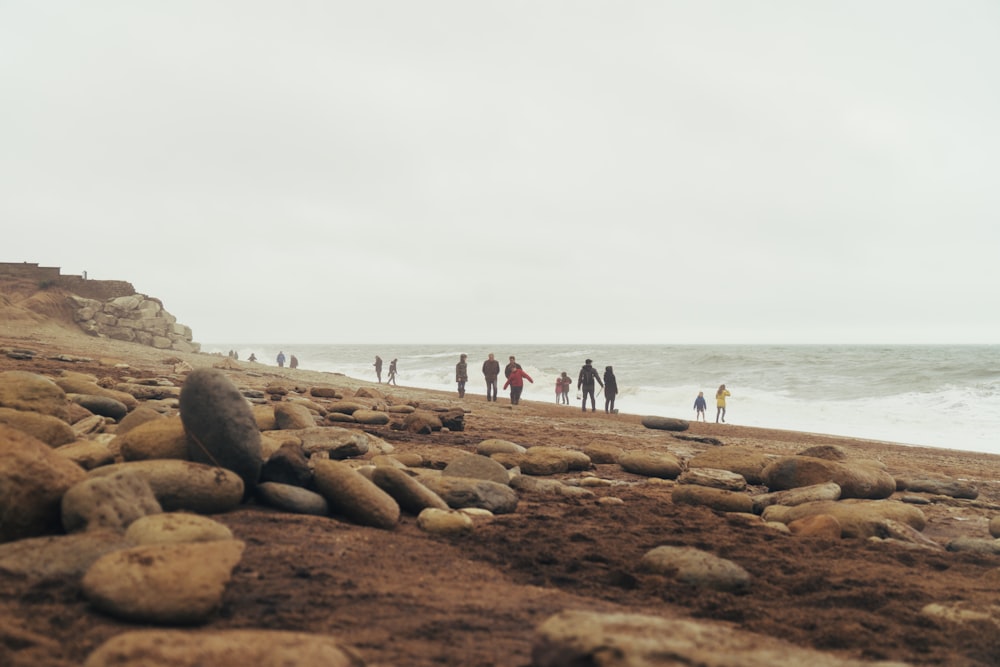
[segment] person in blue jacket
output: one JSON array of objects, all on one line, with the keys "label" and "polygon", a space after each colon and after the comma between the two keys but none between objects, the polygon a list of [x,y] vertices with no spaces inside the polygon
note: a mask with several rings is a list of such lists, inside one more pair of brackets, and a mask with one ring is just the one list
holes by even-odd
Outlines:
[{"label": "person in blue jacket", "polygon": [[694,408],[696,412],[696,422],[699,416],[703,422],[707,421],[706,416],[707,403],[704,397],[703,391],[700,391],[694,402]]}]

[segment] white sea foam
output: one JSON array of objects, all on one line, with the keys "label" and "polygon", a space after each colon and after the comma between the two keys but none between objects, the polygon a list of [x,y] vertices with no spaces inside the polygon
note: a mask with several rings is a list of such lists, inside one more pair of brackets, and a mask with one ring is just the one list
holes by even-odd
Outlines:
[{"label": "white sea foam", "polygon": [[[524,400],[555,402],[554,380],[563,370],[575,379],[585,358],[592,358],[599,371],[613,364],[621,392],[615,404],[621,412],[694,418],[693,401],[699,390],[705,392],[709,421],[715,421],[715,388],[724,382],[732,393],[727,408],[728,423],[802,431],[1000,454],[1000,346],[543,346],[425,346],[312,345],[283,347],[286,357],[295,353],[303,368],[341,373],[354,378],[374,380],[373,356],[381,354],[385,381],[390,359],[398,356],[399,384],[454,392],[454,366],[461,352],[469,354],[470,394],[485,393],[480,367],[488,352],[494,352],[502,367],[512,353],[536,382],[525,385]],[[243,360],[253,351],[262,363],[273,365],[279,348],[273,345],[242,345],[203,345],[205,351],[223,353],[235,348]]]}]

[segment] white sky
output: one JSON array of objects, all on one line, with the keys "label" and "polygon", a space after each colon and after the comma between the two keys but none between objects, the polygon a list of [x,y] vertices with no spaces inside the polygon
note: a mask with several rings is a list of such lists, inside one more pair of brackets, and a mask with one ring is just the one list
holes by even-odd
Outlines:
[{"label": "white sky", "polygon": [[156,297],[203,342],[346,343],[708,343],[1000,343],[1000,3],[993,1],[621,1],[313,1],[0,1],[0,261],[31,261],[96,278],[129,280],[139,292]]}]

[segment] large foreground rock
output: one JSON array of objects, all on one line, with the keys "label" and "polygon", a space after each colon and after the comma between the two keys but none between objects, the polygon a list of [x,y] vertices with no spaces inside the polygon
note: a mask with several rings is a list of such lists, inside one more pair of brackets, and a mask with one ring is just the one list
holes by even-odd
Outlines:
[{"label": "large foreground rock", "polygon": [[49,446],[17,429],[0,424],[0,515],[0,543],[13,540],[55,532],[61,532],[61,498],[68,489],[86,478],[86,472],[78,465],[54,452]]},{"label": "large foreground rock", "polygon": [[202,368],[191,372],[186,379],[180,395],[180,412],[184,427],[192,443],[189,449],[189,456],[192,461],[223,467],[241,476],[246,492],[252,491],[258,480],[263,462],[259,429],[249,405],[237,388],[221,370]]},{"label": "large foreground rock", "polygon": [[173,624],[194,624],[204,622],[220,606],[225,587],[242,556],[245,544],[237,540],[219,540],[210,542],[146,545],[110,553],[98,559],[82,578],[82,590],[89,601],[100,610],[117,617],[135,622]]}]

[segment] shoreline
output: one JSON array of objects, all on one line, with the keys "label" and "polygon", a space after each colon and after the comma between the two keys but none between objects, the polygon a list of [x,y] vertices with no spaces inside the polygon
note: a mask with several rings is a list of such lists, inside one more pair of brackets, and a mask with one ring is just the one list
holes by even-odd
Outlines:
[{"label": "shoreline", "polygon": [[[691,403],[707,376],[738,382],[738,392],[732,400],[727,421],[749,426],[797,431],[945,449],[1000,454],[1000,442],[992,434],[1000,431],[1000,396],[992,395],[993,374],[983,373],[989,384],[980,387],[975,363],[996,356],[980,345],[980,352],[967,354],[954,349],[931,356],[907,352],[899,347],[884,352],[886,374],[911,370],[925,380],[917,383],[888,381],[885,375],[867,363],[874,353],[857,352],[858,346],[846,345],[823,356],[816,383],[809,381],[808,353],[778,354],[773,346],[737,346],[746,349],[735,356],[710,348],[694,351],[668,346],[605,346],[597,353],[615,364],[622,390],[616,406],[634,414],[662,415],[694,421]],[[449,346],[427,345],[391,350],[405,373],[397,379],[416,387],[449,391],[456,387],[449,377],[451,360]],[[577,352],[591,356],[591,351],[574,351],[571,346],[554,346],[520,350],[505,345],[498,349],[520,352],[535,383],[525,388],[524,400],[551,401],[551,388],[560,370],[570,371]],[[369,356],[383,351],[379,345],[357,346],[330,344],[296,350],[303,366],[342,372],[357,379],[375,380]],[[485,388],[478,373],[471,373],[468,391],[482,394]],[[962,369],[960,376],[934,370],[951,359]],[[275,364],[269,355],[278,349],[255,349],[263,364]],[[843,359],[843,372],[824,373],[839,359]],[[469,350],[473,359],[483,350],[492,348],[479,347]],[[226,354],[229,346],[203,349]],[[770,362],[780,356],[782,360],[772,372]],[[715,406],[711,400],[709,420],[714,420]],[[243,357],[250,348],[234,346]],[[751,374],[760,367],[760,378]]]},{"label": "shoreline", "polygon": [[[0,327],[0,348],[35,347],[46,355],[73,354],[75,349],[80,357],[89,355],[96,361],[113,362],[118,359],[136,359],[140,366],[161,366],[164,359],[174,358],[186,361],[195,367],[209,367],[228,358],[222,353],[184,352],[157,349],[133,343],[95,337],[55,324],[34,328],[33,333],[12,332],[9,325]],[[953,454],[969,457],[984,457],[1000,464],[1000,454],[963,449],[939,447],[850,435],[726,423],[698,422],[685,419],[695,430],[709,428],[707,435],[716,435],[715,429],[729,429],[737,437],[776,438],[781,442],[800,437],[810,441],[821,440],[842,441],[849,444],[869,443],[873,445],[924,451],[940,455]],[[390,385],[347,375],[338,371],[282,368],[265,363],[238,360],[239,369],[249,376],[297,378],[325,381],[354,390],[364,386],[389,392]],[[402,384],[391,389],[405,394],[424,393],[438,400],[460,402],[455,391]],[[532,407],[547,413],[550,409],[575,419],[575,404],[565,405],[523,397],[520,405]],[[620,411],[616,416],[637,421],[651,413]],[[465,400],[489,406],[484,396],[470,391]],[[495,407],[510,407],[502,393]],[[602,410],[587,415],[605,415]]]},{"label": "shoreline", "polygon": [[[1000,583],[1000,554],[946,552],[953,540],[988,538],[991,518],[1000,515],[1000,456],[807,432],[695,421],[681,434],[645,428],[638,413],[582,412],[579,407],[527,399],[517,406],[482,396],[400,385],[392,387],[330,371],[280,368],[204,353],[180,353],[102,339],[44,324],[16,331],[0,324],[0,347],[34,350],[33,360],[0,354],[0,371],[20,370],[54,377],[66,372],[86,374],[112,383],[134,377],[183,384],[174,364],[219,368],[239,389],[263,390],[276,383],[300,400],[326,402],[309,397],[312,386],[334,387],[347,398],[362,389],[376,393],[369,403],[464,411],[464,430],[418,434],[383,426],[350,425],[392,446],[391,458],[409,461],[415,476],[439,474],[452,463],[476,454],[479,443],[492,439],[577,453],[596,445],[633,453],[669,454],[686,463],[705,453],[746,454],[772,461],[814,447],[839,451],[847,462],[868,460],[898,479],[970,481],[979,491],[975,500],[899,490],[888,500],[844,502],[913,503],[927,523],[908,543],[890,535],[868,538],[797,535],[767,527],[759,515],[686,504],[674,495],[685,483],[637,474],[614,462],[593,463],[587,470],[524,476],[515,510],[475,521],[471,532],[453,536],[429,534],[406,512],[389,530],[357,525],[343,517],[290,514],[251,501],[211,518],[229,528],[247,547],[224,596],[224,610],[193,632],[292,627],[355,645],[370,665],[397,664],[431,667],[489,664],[507,667],[530,666],[540,624],[566,610],[647,615],[653,618],[710,624],[728,633],[738,628],[760,647],[777,640],[855,666],[874,658],[918,665],[960,664],[986,667],[993,641],[974,624],[958,625],[922,615],[927,604],[955,605],[989,615]],[[24,650],[0,648],[0,662],[17,667],[80,664],[101,642],[134,629],[134,624],[97,613],[80,594],[77,574],[46,582],[50,600],[41,604],[31,583],[0,571],[0,625],[12,624],[53,640]],[[663,545],[688,547],[730,559],[749,572],[754,584],[741,594],[707,591],[640,568],[644,553]],[[756,497],[768,491],[758,479],[736,495]],[[348,461],[353,468],[376,463],[371,453]],[[295,438],[294,432],[267,431],[275,437]],[[67,617],[77,619],[70,627],[56,621]]]}]

